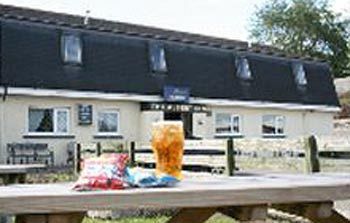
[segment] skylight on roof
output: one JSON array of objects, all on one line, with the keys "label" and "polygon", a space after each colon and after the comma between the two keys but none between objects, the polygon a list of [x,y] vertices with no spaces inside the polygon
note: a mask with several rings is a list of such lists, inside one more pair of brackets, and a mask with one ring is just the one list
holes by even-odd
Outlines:
[{"label": "skylight on roof", "polygon": [[236,67],[236,75],[240,78],[246,80],[252,79],[252,76],[250,68],[248,59],[244,57],[236,57],[235,63]]},{"label": "skylight on roof", "polygon": [[165,51],[164,47],[162,45],[155,43],[150,43],[149,46],[149,53],[150,65],[152,72],[160,72],[164,73],[167,72],[167,67]]},{"label": "skylight on roof", "polygon": [[300,62],[296,62],[292,64],[292,68],[296,84],[300,85],[302,86],[307,85],[306,72],[305,72],[303,64]]},{"label": "skylight on roof", "polygon": [[80,37],[76,35],[70,34],[63,34],[61,38],[61,48],[62,58],[65,63],[76,64],[81,64],[82,62],[82,45]]}]

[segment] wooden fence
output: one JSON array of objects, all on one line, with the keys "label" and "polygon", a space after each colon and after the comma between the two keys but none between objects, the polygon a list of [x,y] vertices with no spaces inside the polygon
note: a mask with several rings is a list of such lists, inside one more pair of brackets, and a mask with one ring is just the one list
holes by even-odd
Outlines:
[{"label": "wooden fence", "polygon": [[[344,150],[344,146],[325,151],[324,143],[328,142],[328,149],[331,141],[321,137],[310,136],[310,137],[295,139],[243,139],[213,140],[186,140],[185,144],[183,160],[183,169],[191,171],[204,171],[216,173],[221,173],[225,172],[229,175],[233,175],[235,170],[249,170],[262,169],[267,168],[260,163],[267,163],[274,168],[279,168],[284,171],[287,168],[297,171],[315,172],[320,171],[320,158],[332,160],[345,159],[350,159],[350,147]],[[128,151],[130,155],[131,165],[155,168],[155,162],[150,144],[139,144],[136,142],[119,141],[111,143],[80,143],[76,144],[75,160],[76,166],[76,170],[80,172],[80,165],[82,160],[92,156],[98,156],[104,153],[113,152]]]},{"label": "wooden fence", "polygon": [[[234,163],[233,146],[233,139],[227,140],[186,140],[185,142],[183,160],[183,170],[202,171],[213,171],[222,172],[226,170],[228,175],[232,175],[234,171],[235,167]],[[140,145],[134,144],[135,148],[131,149],[134,159],[132,160],[134,165],[145,167],[155,167],[155,162],[152,150],[150,144],[142,144]]]}]

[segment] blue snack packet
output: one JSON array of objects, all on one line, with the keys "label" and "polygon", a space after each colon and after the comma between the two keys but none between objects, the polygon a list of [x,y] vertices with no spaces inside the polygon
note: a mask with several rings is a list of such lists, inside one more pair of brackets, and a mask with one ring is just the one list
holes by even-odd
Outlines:
[{"label": "blue snack packet", "polygon": [[132,187],[139,187],[143,188],[156,187],[165,187],[176,186],[174,185],[180,181],[176,179],[177,178],[165,174],[159,177],[155,176],[155,174],[153,173],[148,172],[141,170],[143,169],[136,168],[130,169],[132,168],[126,168],[125,173],[125,181]]}]

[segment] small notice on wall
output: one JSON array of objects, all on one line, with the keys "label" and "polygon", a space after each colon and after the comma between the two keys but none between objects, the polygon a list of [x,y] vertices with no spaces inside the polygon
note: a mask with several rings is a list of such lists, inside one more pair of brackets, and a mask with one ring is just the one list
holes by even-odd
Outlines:
[{"label": "small notice on wall", "polygon": [[78,107],[78,124],[81,125],[91,125],[92,123],[92,105],[79,104]]}]

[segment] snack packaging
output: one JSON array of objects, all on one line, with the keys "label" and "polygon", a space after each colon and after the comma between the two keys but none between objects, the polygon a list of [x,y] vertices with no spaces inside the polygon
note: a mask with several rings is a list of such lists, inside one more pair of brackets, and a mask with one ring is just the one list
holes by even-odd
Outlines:
[{"label": "snack packaging", "polygon": [[181,171],[182,167],[183,149],[184,145],[184,138],[183,123],[180,121],[161,121],[153,124],[152,129],[152,147],[155,158],[156,164],[156,176],[159,177],[165,175],[172,176],[179,180],[182,179],[182,175]]},{"label": "snack packaging", "polygon": [[127,166],[126,170],[125,179],[130,186],[133,187],[149,188],[150,187],[170,187],[175,186],[175,184],[179,182],[179,180],[172,176],[164,174],[159,176],[156,176],[152,171],[152,173],[148,171],[148,172],[139,168],[128,168]]},{"label": "snack packaging", "polygon": [[80,176],[78,180],[74,185],[72,189],[77,191],[96,190],[110,190],[123,189],[125,186],[124,178],[126,165],[128,161],[128,154],[104,154],[99,157],[91,158],[85,160],[83,169]]}]

